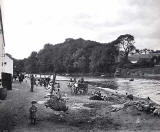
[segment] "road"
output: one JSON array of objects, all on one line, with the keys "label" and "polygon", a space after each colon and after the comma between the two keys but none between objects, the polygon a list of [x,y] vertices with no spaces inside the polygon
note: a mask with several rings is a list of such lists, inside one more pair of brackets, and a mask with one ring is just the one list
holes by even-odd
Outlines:
[{"label": "road", "polygon": [[[59,118],[59,114],[56,113],[50,109],[46,109],[43,103],[45,99],[44,100],[44,96],[49,92],[43,88],[45,87],[38,87],[40,86],[34,88],[34,93],[30,92],[30,84],[28,80],[28,82],[24,82],[21,84],[17,83],[19,82],[14,82],[13,85],[13,90],[9,91],[8,90],[8,95],[6,100],[0,102],[0,130],[6,130],[18,132],[49,132],[54,130],[55,131],[76,131],[79,129],[72,127],[68,127],[63,124],[65,123],[58,123],[56,122],[61,122]],[[35,100],[39,102],[39,104],[37,104],[38,108],[38,112],[37,113],[38,117],[38,121],[36,125],[34,126],[29,124],[29,108],[31,105],[31,100]]]},{"label": "road", "polygon": [[[25,81],[21,84],[17,81],[13,83],[13,89],[9,91],[8,90],[8,94],[7,99],[0,102],[0,130],[6,131],[21,132],[57,132],[76,132],[76,131],[80,132],[89,131],[87,130],[91,128],[88,125],[88,119],[90,115],[90,114],[94,115],[93,113],[88,111],[90,109],[87,107],[83,107],[83,103],[88,103],[88,95],[86,96],[72,96],[70,90],[71,89],[68,89],[66,81],[61,81],[60,84],[63,97],[63,95],[68,96],[69,100],[68,105],[70,108],[67,114],[60,113],[52,110],[50,108],[46,108],[44,105],[44,101],[46,101],[45,97],[49,92],[49,90],[47,90],[43,87],[37,86],[34,87],[34,92],[30,92],[30,81],[28,80],[29,81]],[[29,117],[29,108],[31,105],[31,100],[35,100],[39,103],[37,104],[38,110],[37,115],[38,119],[37,123],[35,126],[30,124]],[[97,130],[96,128],[95,131]]]}]

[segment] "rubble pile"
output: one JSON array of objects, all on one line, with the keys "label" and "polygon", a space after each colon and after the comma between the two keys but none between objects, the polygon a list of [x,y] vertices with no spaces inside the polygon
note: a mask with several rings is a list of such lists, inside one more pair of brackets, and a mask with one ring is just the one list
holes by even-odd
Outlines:
[{"label": "rubble pile", "polygon": [[157,104],[151,101],[139,100],[141,101],[134,101],[128,102],[124,104],[124,107],[134,106],[138,109],[137,110],[145,112],[148,114],[153,114],[155,116],[160,116],[160,106]]},{"label": "rubble pile", "polygon": [[93,95],[88,99],[93,100],[105,100],[104,95],[103,97],[100,91],[95,91]]},{"label": "rubble pile", "polygon": [[51,96],[50,99],[49,98],[45,104],[46,107],[50,107],[52,110],[59,111],[64,111],[64,112],[68,110],[68,107],[66,105],[66,101],[64,99],[60,98],[60,99],[56,96]]}]

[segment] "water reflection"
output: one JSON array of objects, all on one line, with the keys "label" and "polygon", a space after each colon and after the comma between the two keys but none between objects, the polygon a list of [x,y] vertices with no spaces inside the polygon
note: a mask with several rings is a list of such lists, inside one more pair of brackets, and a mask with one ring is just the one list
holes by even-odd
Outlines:
[{"label": "water reflection", "polygon": [[114,80],[117,84],[118,85],[118,89],[116,91],[120,93],[125,94],[126,92],[134,95],[135,96],[144,98],[149,97],[155,101],[160,104],[160,82],[159,80],[149,79],[134,79],[134,81],[129,81],[129,78],[116,78],[112,79],[96,78],[85,78],[91,81],[110,81],[108,80],[112,81]]},{"label": "water reflection", "polygon": [[[94,77],[84,77],[85,81],[91,81],[95,82],[104,81],[113,81],[118,85],[118,89],[116,91],[120,93],[125,94],[126,92],[134,95],[135,96],[145,98],[149,96],[150,98],[160,104],[160,82],[159,80],[149,79],[134,79],[134,81],[129,81],[129,78],[110,78]],[[69,77],[61,76],[57,76],[56,79],[59,80],[68,80],[71,78]]]},{"label": "water reflection", "polygon": [[118,87],[118,91],[123,92],[123,93],[126,92],[133,94],[133,95],[145,98],[149,96],[149,97],[155,101],[160,104],[160,94],[157,93],[160,93],[160,82],[158,80],[146,79],[136,79],[133,81],[128,81],[128,79],[119,78],[114,80],[117,81]]}]

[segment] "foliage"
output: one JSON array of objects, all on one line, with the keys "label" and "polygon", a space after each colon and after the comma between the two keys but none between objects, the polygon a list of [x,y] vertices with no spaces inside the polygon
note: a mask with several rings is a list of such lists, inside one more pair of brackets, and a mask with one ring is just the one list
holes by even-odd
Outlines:
[{"label": "foliage", "polygon": [[131,52],[132,54],[132,50],[133,51],[136,49],[134,45],[134,36],[133,36],[129,34],[124,34],[126,35],[120,35],[118,38],[120,48],[123,52],[124,54],[124,58],[127,62],[128,60],[128,56]]},{"label": "foliage", "polygon": [[[116,61],[116,59],[119,53],[119,49],[117,46],[117,40],[114,41],[109,43],[100,43],[93,41],[81,39],[66,39],[66,41],[62,43],[54,45],[50,44],[45,44],[43,49],[41,49],[38,53],[36,52],[32,52],[30,56],[22,61],[23,63],[24,68],[21,69],[25,70],[28,73],[49,73],[54,71],[55,70],[59,73],[81,73],[87,73],[91,72],[96,73],[96,72],[105,73],[114,72],[114,68],[113,67]],[[21,71],[23,70],[18,70]]]},{"label": "foliage", "polygon": [[24,62],[25,66],[24,64],[25,70],[28,74],[29,73],[38,73],[39,70],[38,65],[38,56],[37,52],[33,51],[26,61]]},{"label": "foliage", "polygon": [[133,64],[134,63],[127,63],[122,65],[122,64],[118,67],[131,69],[138,68],[150,68],[154,66],[154,62],[152,60],[144,59],[140,59],[137,63]]},{"label": "foliage", "polygon": [[21,60],[13,59],[13,70],[15,75],[19,75],[17,74],[24,72],[25,71],[24,66],[24,60]]},{"label": "foliage", "polygon": [[135,63],[135,67],[144,68],[153,67],[154,66],[154,62],[152,60],[140,59],[137,63],[136,65]]}]

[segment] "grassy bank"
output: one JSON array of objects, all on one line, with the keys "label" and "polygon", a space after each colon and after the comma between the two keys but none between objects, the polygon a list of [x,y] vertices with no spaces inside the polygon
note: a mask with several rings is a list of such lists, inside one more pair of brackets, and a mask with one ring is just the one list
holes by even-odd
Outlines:
[{"label": "grassy bank", "polygon": [[117,84],[113,81],[102,81],[96,82],[86,81],[86,84],[87,82],[90,86],[91,85],[95,87],[108,88],[116,90],[118,88]]}]

